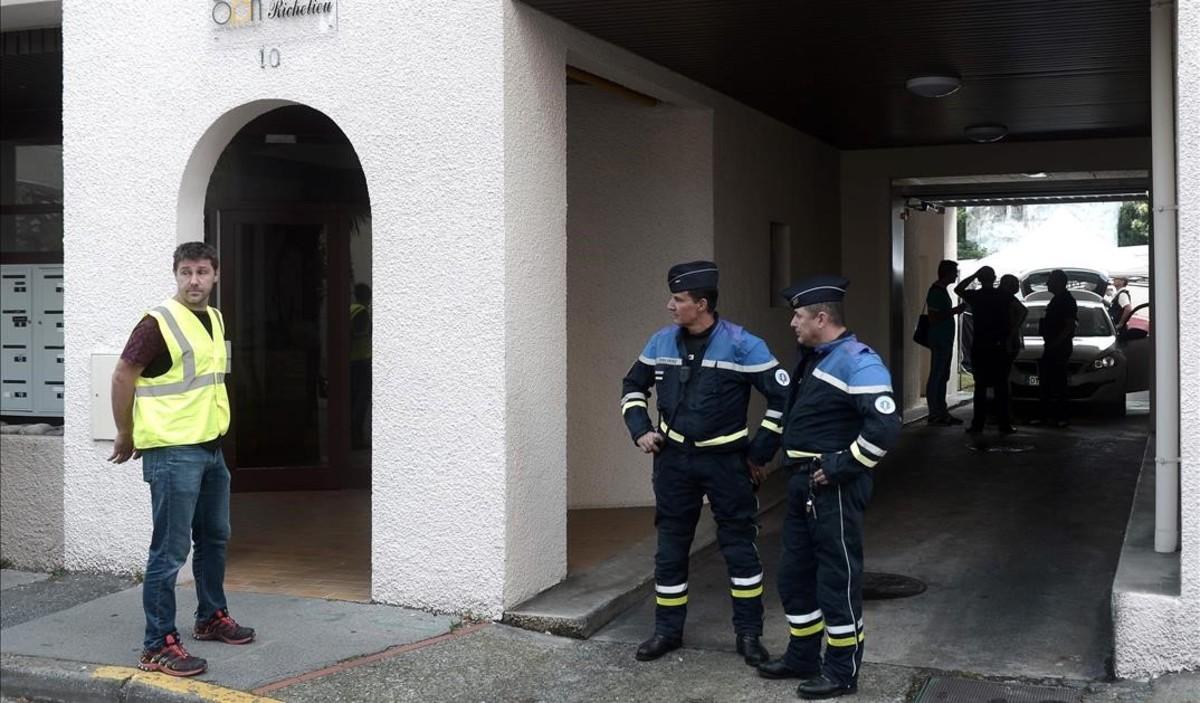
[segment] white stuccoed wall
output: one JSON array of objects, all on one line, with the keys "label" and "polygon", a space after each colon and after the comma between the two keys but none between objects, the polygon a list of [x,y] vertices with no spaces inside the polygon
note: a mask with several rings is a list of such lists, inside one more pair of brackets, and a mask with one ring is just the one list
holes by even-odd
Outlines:
[{"label": "white stuccoed wall", "polygon": [[1177,606],[1180,649],[1172,651],[1171,668],[1200,669],[1200,3],[1181,2],[1176,5],[1178,14],[1176,102],[1177,157],[1179,218],[1180,376],[1181,420],[1181,598]]},{"label": "white stuccoed wall", "polygon": [[[341,3],[338,32],[323,38],[275,41],[269,32],[230,49],[215,45],[208,8],[130,13],[109,4],[69,0],[64,7],[64,142],[68,351],[65,454],[66,561],[70,568],[141,569],[149,536],[148,496],[137,461],[117,468],[103,463],[111,447],[89,437],[88,355],[120,350],[139,313],[172,292],[169,255],[180,237],[198,238],[198,222],[177,201],[192,150],[223,112],[266,98],[304,103],[326,113],[341,127],[359,153],[373,202],[375,342],[373,546],[373,597],[414,606],[497,615],[505,598],[507,453],[506,444],[506,296],[511,293],[505,246],[503,6],[488,2],[442,3],[413,12],[383,4]],[[552,432],[562,408],[536,405],[522,409],[531,424],[547,417]],[[259,68],[258,46],[278,46],[283,59],[278,69]],[[562,455],[561,432],[546,438],[551,454]]]},{"label": "white stuccoed wall", "polygon": [[[838,174],[838,151],[827,145],[709,89],[520,4],[509,5],[509,66],[523,66],[526,71],[511,71],[506,77],[508,95],[536,96],[545,115],[559,116],[566,103],[563,67],[568,63],[659,99],[676,110],[711,112],[712,226],[711,249],[690,249],[695,244],[675,238],[655,243],[661,264],[625,278],[627,296],[609,301],[629,314],[631,348],[621,348],[615,360],[605,361],[614,370],[592,380],[599,393],[595,398],[569,398],[571,416],[587,423],[582,430],[597,433],[593,449],[571,454],[571,467],[618,463],[622,467],[608,484],[595,480],[585,487],[572,480],[571,506],[610,506],[652,502],[644,459],[631,444],[615,409],[620,379],[652,331],[669,322],[665,312],[665,266],[708,251],[722,268],[721,313],[765,339],[780,360],[790,367],[795,341],[787,327],[790,312],[769,306],[769,225],[772,221],[790,224],[795,238],[792,249],[795,276],[837,269],[840,260]],[[510,102],[510,140],[518,129],[550,144],[560,143],[562,126],[531,109],[529,102]],[[615,278],[620,260],[611,250],[602,263],[601,277]],[[658,286],[658,294],[642,292],[643,285]],[[761,401],[754,401],[752,416],[761,410]],[[543,81],[541,88],[530,87],[530,81]]]},{"label": "white stuccoed wall", "polygon": [[1180,1],[1177,6],[1176,151],[1177,159],[1180,367],[1180,593],[1178,597],[1150,594],[1124,593],[1115,604],[1116,673],[1123,677],[1144,677],[1171,671],[1200,669],[1200,4]]},{"label": "white stuccoed wall", "polygon": [[668,324],[666,273],[675,262],[713,258],[712,111],[660,105],[651,108],[591,86],[567,86],[568,300],[568,507],[609,507],[653,504],[649,458],[632,444],[619,411],[620,382],[653,332]]}]

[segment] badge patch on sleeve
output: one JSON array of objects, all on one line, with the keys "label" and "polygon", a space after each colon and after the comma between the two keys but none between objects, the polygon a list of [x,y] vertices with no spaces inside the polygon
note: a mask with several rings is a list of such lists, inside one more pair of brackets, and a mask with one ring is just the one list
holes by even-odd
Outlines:
[{"label": "badge patch on sleeve", "polygon": [[887,396],[880,396],[875,400],[874,404],[875,410],[881,414],[892,414],[896,409],[896,405],[893,399]]},{"label": "badge patch on sleeve", "polygon": [[775,379],[779,385],[786,387],[790,385],[790,377],[787,371],[783,369],[778,369],[775,373]]}]

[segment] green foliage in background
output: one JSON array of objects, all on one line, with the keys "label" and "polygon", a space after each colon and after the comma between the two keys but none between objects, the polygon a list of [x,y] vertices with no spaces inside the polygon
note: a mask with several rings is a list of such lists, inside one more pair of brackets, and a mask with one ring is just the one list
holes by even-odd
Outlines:
[{"label": "green foliage in background", "polygon": [[961,260],[971,260],[983,258],[992,252],[976,242],[968,238],[967,234],[968,224],[970,218],[971,207],[957,207],[957,258]]},{"label": "green foliage in background", "polygon": [[1118,221],[1118,246],[1147,245],[1150,239],[1150,218],[1149,205],[1147,201],[1126,201],[1121,204]]}]

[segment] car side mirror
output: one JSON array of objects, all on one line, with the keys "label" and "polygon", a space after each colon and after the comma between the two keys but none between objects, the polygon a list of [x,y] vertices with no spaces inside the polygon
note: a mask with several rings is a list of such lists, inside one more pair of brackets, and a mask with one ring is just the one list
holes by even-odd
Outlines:
[{"label": "car side mirror", "polygon": [[1124,328],[1119,335],[1119,340],[1128,342],[1147,338],[1149,335],[1146,329],[1135,328]]}]

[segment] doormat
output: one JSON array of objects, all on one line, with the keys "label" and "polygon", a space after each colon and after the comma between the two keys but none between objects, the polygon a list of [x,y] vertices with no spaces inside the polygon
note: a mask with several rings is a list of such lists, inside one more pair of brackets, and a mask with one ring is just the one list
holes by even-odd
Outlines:
[{"label": "doormat", "polygon": [[955,678],[934,677],[928,680],[917,697],[915,703],[1080,703],[1082,693],[1067,688],[1026,685],[1017,683],[1007,683]]}]

